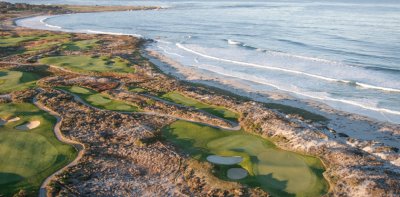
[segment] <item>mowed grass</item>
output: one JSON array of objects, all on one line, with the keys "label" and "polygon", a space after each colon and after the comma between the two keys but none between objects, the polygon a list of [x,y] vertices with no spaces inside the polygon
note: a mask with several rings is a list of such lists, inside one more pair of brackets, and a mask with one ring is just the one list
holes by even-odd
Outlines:
[{"label": "mowed grass", "polygon": [[119,57],[112,57],[112,58],[105,56],[93,57],[95,56],[77,55],[73,55],[71,56],[60,56],[48,57],[40,59],[39,62],[43,64],[52,65],[61,67],[73,70],[79,72],[107,72],[128,73],[133,73],[135,68],[131,68],[129,61]]},{"label": "mowed grass", "polygon": [[239,118],[239,114],[236,113],[223,107],[210,105],[197,100],[186,96],[180,93],[176,92],[170,92],[168,93],[163,95],[161,98],[180,104],[186,106],[193,107],[197,109],[202,110],[214,115],[228,120],[235,121]]},{"label": "mowed grass", "polygon": [[6,47],[17,46],[25,42],[36,41],[46,41],[57,40],[67,38],[71,37],[70,36],[69,34],[39,34],[41,35],[37,35],[19,36],[0,36],[0,47]]},{"label": "mowed grass", "polygon": [[48,73],[44,71],[38,71],[26,72],[18,71],[0,70],[0,93],[7,93],[13,91],[22,90],[35,87],[36,85],[36,81],[41,78],[48,75]]},{"label": "mowed grass", "polygon": [[[20,103],[18,104],[0,104],[0,118],[7,119],[14,117],[20,117],[19,121],[7,123],[6,125],[0,126],[0,195],[10,196],[22,189],[26,191],[29,196],[37,195],[40,186],[44,179],[73,160],[76,156],[76,152],[73,147],[62,143],[57,140],[53,132],[53,127],[56,121],[54,117],[39,109],[31,103]],[[27,123],[29,121],[40,121],[41,123],[38,127],[33,129],[24,131],[15,129],[16,126]]]},{"label": "mowed grass", "polygon": [[224,180],[230,180],[226,174],[228,169],[234,167],[240,167],[245,169],[249,172],[249,176],[238,181],[250,186],[259,187],[275,196],[319,196],[325,194],[328,189],[328,185],[322,174],[324,170],[323,166],[320,160],[316,158],[282,150],[278,148],[271,142],[258,136],[253,135],[240,131],[230,131],[188,122],[184,121],[177,121],[163,129],[163,135],[166,139],[179,147],[184,152],[199,160],[206,161],[206,156],[215,154],[222,156],[239,156],[243,157],[243,161],[239,164],[227,166],[221,165],[216,165],[215,170],[215,175]]},{"label": "mowed grass", "polygon": [[7,36],[1,36],[0,39],[0,47],[5,47],[18,46],[20,43],[30,41],[36,40],[39,38],[36,36],[23,36],[19,37]]},{"label": "mowed grass", "polygon": [[90,89],[77,86],[74,86],[70,87],[58,87],[61,89],[65,90],[74,94],[78,96],[84,100],[84,101],[93,106],[102,109],[124,112],[132,112],[139,111],[138,107],[132,104],[117,100],[112,99],[110,98],[106,95],[102,94]]},{"label": "mowed grass", "polygon": [[85,50],[89,50],[94,48],[100,45],[96,43],[100,40],[96,39],[89,39],[91,40],[87,40],[73,41],[63,44],[61,48],[64,50],[73,51]]}]

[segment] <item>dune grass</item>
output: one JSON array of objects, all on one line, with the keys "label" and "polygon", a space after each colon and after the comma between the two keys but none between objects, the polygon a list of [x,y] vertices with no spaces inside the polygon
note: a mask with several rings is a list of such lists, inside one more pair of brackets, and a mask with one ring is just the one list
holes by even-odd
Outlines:
[{"label": "dune grass", "polygon": [[138,107],[132,104],[117,100],[115,100],[110,98],[106,95],[102,94],[90,89],[77,86],[74,86],[70,87],[59,87],[59,88],[75,94],[81,98],[86,102],[91,105],[98,108],[103,109],[115,111],[126,112],[132,112],[139,111]]},{"label": "dune grass", "polygon": [[[39,109],[31,103],[22,103],[18,104],[0,104],[0,118],[6,119],[19,116],[20,120],[15,122],[10,122],[0,127],[0,195],[10,196],[22,189],[26,191],[29,196],[37,195],[39,187],[44,179],[73,160],[76,156],[76,152],[74,148],[68,145],[62,143],[57,140],[53,132],[53,127],[56,121],[54,117]],[[42,122],[39,127],[26,131],[16,130],[15,127],[34,120]]]},{"label": "dune grass", "polygon": [[163,129],[163,135],[166,139],[179,147],[184,152],[201,161],[206,161],[206,157],[213,154],[223,156],[242,156],[243,160],[240,164],[226,166],[224,165],[215,165],[215,175],[224,180],[230,180],[226,173],[229,168],[238,167],[246,169],[249,173],[249,176],[238,181],[250,186],[259,187],[265,190],[275,196],[319,196],[327,192],[328,188],[328,184],[322,175],[324,169],[320,160],[316,158],[278,149],[274,144],[267,140],[257,136],[241,131],[230,131],[183,121],[177,121]]},{"label": "dune grass", "polygon": [[65,68],[70,69],[77,72],[106,72],[129,73],[133,73],[134,69],[130,67],[129,63],[130,62],[122,58],[118,57],[99,56],[99,57],[81,55],[74,55],[70,56],[59,56],[49,57],[43,58],[39,60],[40,63],[45,64],[57,66]]},{"label": "dune grass", "polygon": [[35,87],[36,85],[36,81],[41,78],[50,74],[45,71],[41,70],[37,70],[29,72],[16,71],[4,70],[0,70],[0,93],[7,93],[13,91],[22,90]]},{"label": "dune grass", "polygon": [[197,109],[202,110],[219,117],[229,120],[233,121],[237,121],[239,115],[236,113],[223,107],[210,105],[197,100],[186,96],[180,93],[176,92],[170,92],[168,93],[163,95],[161,98],[177,103],[183,105],[196,108]]}]

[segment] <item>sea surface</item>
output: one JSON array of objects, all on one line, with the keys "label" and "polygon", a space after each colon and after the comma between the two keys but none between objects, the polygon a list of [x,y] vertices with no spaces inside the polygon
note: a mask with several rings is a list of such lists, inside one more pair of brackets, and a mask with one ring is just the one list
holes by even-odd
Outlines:
[{"label": "sea surface", "polygon": [[336,109],[368,116],[385,121],[400,123],[400,1],[285,1],[132,1],[85,1],[69,0],[65,1],[50,0],[46,1],[35,1],[35,3],[61,3],[99,5],[160,5],[167,9],[158,10],[75,14],[44,18],[40,21],[48,28],[63,30],[94,33],[98,32],[130,34],[157,40],[148,47],[194,70],[205,71],[217,78],[232,78],[247,85],[250,91],[259,92],[277,92],[301,99],[309,99],[324,103]]}]

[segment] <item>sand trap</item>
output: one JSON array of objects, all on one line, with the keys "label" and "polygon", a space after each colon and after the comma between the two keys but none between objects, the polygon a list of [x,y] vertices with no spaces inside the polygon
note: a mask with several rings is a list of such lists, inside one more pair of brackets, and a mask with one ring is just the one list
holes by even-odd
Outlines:
[{"label": "sand trap", "polygon": [[25,124],[15,127],[16,129],[21,130],[30,130],[35,128],[39,126],[40,125],[40,121],[32,121],[30,122],[29,122]]},{"label": "sand trap", "polygon": [[231,165],[239,163],[243,161],[243,158],[240,156],[234,156],[228,157],[213,155],[211,155],[207,157],[207,160],[212,163],[216,164],[227,165]]},{"label": "sand trap", "polygon": [[4,125],[8,122],[6,120],[0,118],[0,126]]},{"label": "sand trap", "polygon": [[230,179],[236,180],[245,178],[248,174],[246,170],[241,168],[232,168],[227,171],[227,177]]},{"label": "sand trap", "polygon": [[1,118],[0,119],[0,126],[7,124],[7,123],[12,122],[18,121],[21,119],[18,117],[14,117],[14,118],[6,120]]}]

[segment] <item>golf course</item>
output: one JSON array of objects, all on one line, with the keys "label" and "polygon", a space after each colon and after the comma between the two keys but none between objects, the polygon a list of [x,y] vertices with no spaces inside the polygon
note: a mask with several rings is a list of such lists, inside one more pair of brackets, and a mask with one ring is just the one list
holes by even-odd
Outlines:
[{"label": "golf course", "polygon": [[53,127],[56,121],[54,117],[38,109],[35,105],[28,103],[24,103],[10,104],[0,104],[0,167],[1,171],[0,176],[0,195],[9,196],[23,189],[29,197],[36,195],[40,186],[44,179],[73,160],[76,155],[75,149],[71,146],[62,143],[58,141],[53,132]]},{"label": "golf course", "polygon": [[170,92],[168,93],[163,95],[161,98],[168,100],[175,103],[190,107],[193,107],[197,109],[202,110],[219,117],[222,118],[233,121],[237,121],[237,120],[239,116],[238,114],[223,107],[210,105],[197,100],[186,96],[180,93],[176,92]]},{"label": "golf course", "polygon": [[98,108],[103,109],[115,111],[126,112],[134,112],[139,110],[137,106],[121,101],[115,100],[110,98],[104,94],[102,94],[90,89],[77,86],[73,86],[71,87],[58,87],[61,89],[72,93],[78,96],[86,102],[91,105]]},{"label": "golf course", "polygon": [[35,87],[36,83],[37,80],[47,75],[46,72],[37,71],[37,72],[33,71],[27,72],[20,71],[0,70],[0,93],[7,93],[12,91],[28,89],[29,88]]},{"label": "golf course", "polygon": [[252,135],[242,131],[231,131],[214,128],[184,121],[177,121],[163,129],[163,136],[169,141],[178,147],[184,152],[201,161],[208,161],[215,164],[215,170],[214,174],[218,177],[225,180],[236,181],[252,186],[261,188],[276,196],[319,196],[327,192],[328,188],[328,184],[322,175],[324,168],[320,160],[317,158],[279,149],[271,142],[258,136]]},{"label": "golf course", "polygon": [[[131,68],[128,61],[124,59],[119,57],[99,56],[74,55],[69,56],[59,56],[49,57],[43,58],[39,60],[40,63],[50,65],[61,67],[72,70],[78,72],[106,72],[127,73],[133,73],[135,68]],[[75,48],[75,46],[67,46],[67,48]]]}]

